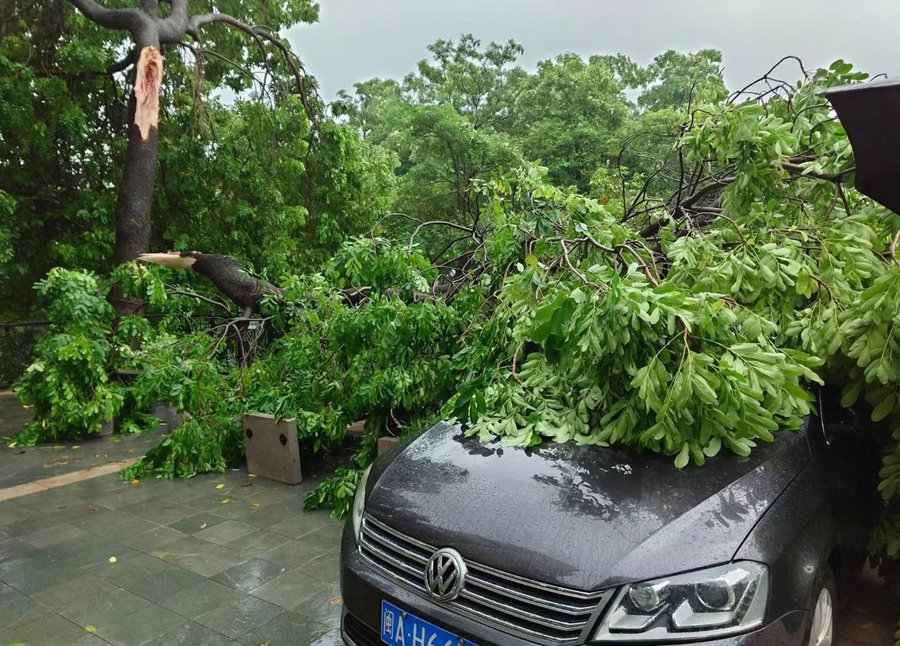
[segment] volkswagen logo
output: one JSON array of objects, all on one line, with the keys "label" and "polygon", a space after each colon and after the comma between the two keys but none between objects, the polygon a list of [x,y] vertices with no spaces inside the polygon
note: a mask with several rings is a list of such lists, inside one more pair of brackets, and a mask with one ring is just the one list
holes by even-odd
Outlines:
[{"label": "volkswagen logo", "polygon": [[459,552],[451,548],[442,548],[435,552],[428,561],[425,571],[425,587],[434,599],[445,602],[454,600],[458,597],[464,585],[467,569],[464,561]]}]

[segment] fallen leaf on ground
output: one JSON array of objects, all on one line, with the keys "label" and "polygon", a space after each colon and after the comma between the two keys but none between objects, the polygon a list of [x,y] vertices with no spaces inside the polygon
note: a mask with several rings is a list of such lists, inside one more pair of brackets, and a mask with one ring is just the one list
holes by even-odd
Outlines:
[{"label": "fallen leaf on ground", "polygon": [[339,597],[335,598],[333,598],[329,600],[329,605],[334,606],[342,604],[342,599]]},{"label": "fallen leaf on ground", "polygon": [[217,484],[215,488],[220,490],[224,488],[226,486],[223,484]]},{"label": "fallen leaf on ground", "polygon": [[129,482],[133,485],[136,485],[140,483],[140,480],[138,479],[134,479]]},{"label": "fallen leaf on ground", "polygon": [[229,498],[225,498],[220,502],[223,504],[229,503],[230,501],[230,499]]},{"label": "fallen leaf on ground", "polygon": [[250,506],[255,509],[259,508],[261,504],[253,502]]},{"label": "fallen leaf on ground", "polygon": [[117,561],[117,557],[113,556],[110,556],[108,560],[109,563],[111,564],[115,564]]},{"label": "fallen leaf on ground", "polygon": [[96,507],[92,506],[90,506],[86,509],[90,512],[95,512],[97,511]]},{"label": "fallen leaf on ground", "polygon": [[95,626],[91,625],[87,625],[86,627],[85,625],[85,631],[92,634],[96,633],[97,629]]},{"label": "fallen leaf on ground", "polygon": [[200,527],[202,529],[203,529],[207,528],[208,524],[206,523],[202,523]]},{"label": "fallen leaf on ground", "polygon": [[73,450],[81,448],[80,445],[76,445],[71,447]]},{"label": "fallen leaf on ground", "polygon": [[248,473],[248,477],[252,478],[256,478],[257,477],[256,475],[252,473]]}]

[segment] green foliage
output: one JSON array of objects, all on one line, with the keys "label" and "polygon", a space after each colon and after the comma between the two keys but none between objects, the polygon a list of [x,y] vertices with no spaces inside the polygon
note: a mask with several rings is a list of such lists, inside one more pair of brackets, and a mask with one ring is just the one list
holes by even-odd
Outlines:
[{"label": "green foliage", "polygon": [[305,509],[315,509],[325,505],[332,506],[334,517],[344,517],[350,512],[358,484],[363,470],[340,467],[335,470],[334,476],[315,489],[306,500]]},{"label": "green foliage", "polygon": [[191,477],[199,473],[221,472],[241,459],[244,449],[240,417],[242,410],[235,394],[237,373],[224,371],[221,363],[210,359],[216,357],[216,343],[206,334],[176,336],[162,335],[142,351],[142,373],[130,389],[139,409],[147,410],[158,400],[189,414],[186,419],[137,463],[122,473],[128,479],[144,477],[153,474],[163,477]]},{"label": "green foliage", "polygon": [[517,119],[510,129],[530,159],[542,159],[554,184],[573,185],[584,191],[594,173],[611,165],[622,147],[616,135],[630,117],[629,104],[623,91],[606,62],[601,57],[593,57],[587,61],[574,54],[564,54],[551,61],[541,61],[535,74],[522,79],[512,108]]},{"label": "green foliage", "polygon": [[[33,444],[41,440],[76,439],[100,433],[105,424],[112,424],[128,401],[128,390],[114,379],[115,372],[131,365],[134,354],[131,344],[141,343],[151,332],[145,319],[136,316],[123,318],[113,327],[114,313],[106,298],[109,289],[116,283],[128,294],[139,294],[155,303],[164,296],[161,282],[144,267],[130,266],[117,271],[118,282],[101,281],[92,273],[56,268],[34,286],[46,303],[51,326],[50,332],[35,343],[34,360],[13,388],[23,403],[34,408],[34,420],[13,439],[16,444]],[[126,420],[120,420],[123,430],[137,430]]]},{"label": "green foliage", "polygon": [[[272,49],[256,47],[249,35],[223,24],[204,29],[202,63],[177,46],[163,46],[166,68],[161,92],[160,165],[152,216],[153,249],[198,250],[235,256],[260,273],[275,274],[313,270],[334,253],[347,236],[367,231],[394,198],[396,160],[390,153],[360,140],[354,129],[326,117],[311,77],[305,77],[305,96],[299,97],[292,71]],[[114,225],[117,186],[121,172],[133,68],[124,74],[105,71],[130,48],[128,33],[98,27],[67,3],[32,3],[0,18],[0,164],[0,294],[6,318],[26,318],[37,308],[30,286],[56,265],[108,273],[113,267]],[[258,3],[233,0],[213,3],[206,0],[191,3],[191,13],[230,12],[242,21],[279,32],[298,23],[316,21],[319,7],[307,0]]]}]

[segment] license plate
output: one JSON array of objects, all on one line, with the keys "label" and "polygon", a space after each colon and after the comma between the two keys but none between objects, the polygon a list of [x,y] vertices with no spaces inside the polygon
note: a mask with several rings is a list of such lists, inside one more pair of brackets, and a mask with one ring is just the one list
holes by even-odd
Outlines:
[{"label": "license plate", "polygon": [[462,639],[454,634],[399,608],[387,601],[383,600],[382,605],[381,634],[382,641],[390,646],[476,646],[470,642]]}]

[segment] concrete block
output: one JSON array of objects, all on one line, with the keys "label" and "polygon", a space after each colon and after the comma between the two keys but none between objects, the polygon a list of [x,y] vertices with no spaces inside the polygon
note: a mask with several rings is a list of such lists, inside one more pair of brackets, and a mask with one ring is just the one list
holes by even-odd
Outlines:
[{"label": "concrete block", "polygon": [[298,484],[302,482],[302,477],[296,419],[278,420],[273,416],[266,414],[248,414],[243,416],[243,424],[245,440],[247,464],[249,472],[258,476],[290,484]]},{"label": "concrete block", "polygon": [[399,443],[399,438],[395,437],[387,437],[379,437],[377,447],[377,454],[381,455],[389,450],[395,446]]},{"label": "concrete block", "polygon": [[187,415],[183,413],[179,413],[176,408],[167,404],[162,400],[158,400],[154,405],[150,412],[150,414],[160,419],[160,424],[165,424],[167,428],[167,432],[173,430],[182,424]]},{"label": "concrete block", "polygon": [[347,435],[354,436],[360,436],[364,433],[365,429],[365,419],[348,424],[346,431]]}]

